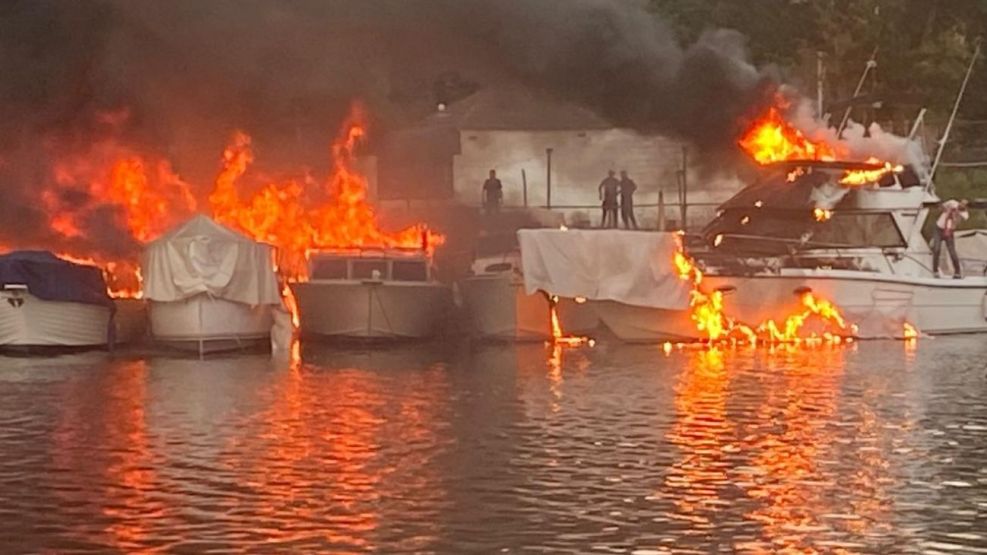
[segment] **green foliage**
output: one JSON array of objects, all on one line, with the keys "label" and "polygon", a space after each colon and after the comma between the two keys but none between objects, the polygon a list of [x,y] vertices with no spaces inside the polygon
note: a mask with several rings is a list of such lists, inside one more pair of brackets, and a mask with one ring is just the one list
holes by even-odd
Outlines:
[{"label": "green foliage", "polygon": [[[684,43],[691,43],[706,29],[725,27],[739,30],[748,37],[751,54],[756,64],[777,64],[797,81],[813,86],[816,51],[825,56],[827,96],[832,100],[850,98],[866,62],[877,48],[877,68],[864,91],[882,100],[881,119],[912,117],[917,106],[929,107],[933,119],[945,119],[971,56],[976,38],[987,33],[987,0],[651,0],[651,8],[672,25]],[[969,118],[987,118],[987,102],[969,102],[962,113]],[[987,96],[987,76],[974,75],[970,91],[972,98]],[[981,64],[978,73],[986,73],[987,64]]]},{"label": "green foliage", "polygon": [[[944,200],[952,198],[957,199],[987,199],[987,169],[965,169],[943,168],[938,171],[936,181],[936,192],[939,197]],[[987,228],[987,212],[981,208],[970,211],[971,219],[963,223],[962,228]]]}]

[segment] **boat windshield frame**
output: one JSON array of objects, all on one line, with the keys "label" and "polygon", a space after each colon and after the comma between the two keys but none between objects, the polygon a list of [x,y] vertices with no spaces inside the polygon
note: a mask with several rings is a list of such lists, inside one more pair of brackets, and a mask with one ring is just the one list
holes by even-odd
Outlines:
[{"label": "boat windshield frame", "polygon": [[[391,250],[385,251],[379,250],[343,251],[321,251],[310,255],[309,261],[310,281],[317,282],[335,281],[346,282],[378,281],[392,283],[428,283],[434,281],[434,274],[430,259],[419,251],[415,252],[398,252]],[[344,262],[345,273],[337,268],[328,275],[319,271],[322,265]],[[373,269],[364,276],[359,270],[357,265],[372,265],[381,264],[377,275],[373,275]],[[405,268],[395,271],[399,266],[413,265],[417,268]]]}]

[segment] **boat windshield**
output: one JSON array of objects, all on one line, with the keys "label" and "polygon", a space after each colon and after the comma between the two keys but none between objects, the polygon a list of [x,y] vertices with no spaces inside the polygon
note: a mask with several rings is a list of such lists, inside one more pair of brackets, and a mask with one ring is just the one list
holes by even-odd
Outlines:
[{"label": "boat windshield", "polygon": [[416,282],[425,282],[429,280],[429,270],[427,261],[419,259],[410,259],[406,260],[383,258],[361,258],[328,257],[313,260],[312,265],[311,280],[378,280]]},{"label": "boat windshield", "polygon": [[834,211],[825,221],[818,221],[810,210],[784,210],[733,208],[724,211],[708,225],[704,233],[707,243],[715,247],[718,252],[757,255],[785,254],[795,251],[819,249],[863,248],[887,248],[904,247],[906,243],[890,212]]},{"label": "boat windshield", "polygon": [[398,261],[392,261],[392,274],[391,279],[398,281],[412,281],[423,282],[428,280],[428,270],[424,261]]},{"label": "boat windshield", "polygon": [[346,258],[330,258],[328,259],[318,260],[313,263],[313,268],[311,274],[311,279],[347,279],[348,275],[348,267]]}]

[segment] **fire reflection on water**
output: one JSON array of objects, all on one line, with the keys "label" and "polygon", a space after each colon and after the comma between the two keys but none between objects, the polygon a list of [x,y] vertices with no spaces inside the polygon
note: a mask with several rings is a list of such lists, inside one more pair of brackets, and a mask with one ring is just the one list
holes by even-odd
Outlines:
[{"label": "fire reflection on water", "polygon": [[[446,375],[444,368],[435,366],[416,371],[405,369],[393,379],[405,382],[405,395],[389,399],[378,379],[369,379],[361,365],[332,371],[331,382],[322,387],[313,382],[325,381],[323,376],[302,364],[298,344],[294,345],[288,367],[271,390],[266,410],[259,412],[248,425],[256,435],[250,450],[232,449],[225,463],[234,469],[250,488],[263,493],[264,502],[253,508],[260,520],[273,525],[251,532],[283,546],[317,539],[320,544],[364,551],[378,549],[378,540],[408,551],[422,550],[434,541],[437,530],[425,515],[435,515],[445,496],[432,460],[441,452],[440,426],[436,424],[445,409]],[[382,524],[397,517],[384,513],[383,506],[399,514],[405,512],[423,515],[422,526],[414,534],[400,535]],[[381,457],[381,452],[404,452],[399,459]],[[335,526],[316,525],[329,519]],[[376,360],[387,365],[386,354]],[[285,522],[297,522],[295,526],[276,525]]]},{"label": "fire reflection on water", "polygon": [[666,437],[670,443],[680,448],[681,456],[667,472],[664,485],[678,509],[678,514],[667,515],[671,518],[688,521],[697,534],[712,527],[711,517],[721,502],[721,489],[728,486],[729,463],[725,460],[731,450],[730,443],[734,425],[728,420],[726,402],[730,376],[724,367],[723,353],[718,349],[688,351],[688,363],[675,386],[674,403],[676,418]]},{"label": "fire reflection on water", "polygon": [[[769,349],[716,349],[681,351],[676,355],[686,359],[674,388],[675,420],[665,437],[680,453],[666,474],[658,497],[669,499],[676,509],[666,517],[687,524],[686,535],[707,535],[719,521],[718,512],[736,504],[745,507],[745,520],[758,525],[758,533],[735,535],[730,549],[751,552],[814,553],[854,549],[835,540],[848,534],[858,537],[878,537],[889,532],[889,486],[893,483],[887,458],[889,437],[901,426],[885,420],[871,408],[882,390],[878,385],[862,393],[870,400],[847,407],[840,406],[846,357],[856,351],[856,345],[806,349],[787,345]],[[776,370],[757,374],[756,383],[747,383],[751,378],[743,366],[765,366]],[[852,441],[841,439],[840,421],[855,427]],[[735,414],[730,406],[756,406],[753,415]],[[747,501],[737,501],[736,490],[742,490]]]},{"label": "fire reflection on water", "polygon": [[[153,534],[153,521],[167,515],[171,508],[151,494],[159,486],[146,412],[146,383],[148,371],[145,361],[133,361],[125,364],[112,373],[103,385],[109,392],[98,407],[87,403],[92,398],[79,391],[67,391],[54,437],[53,460],[59,468],[74,469],[85,474],[103,499],[100,518],[86,525],[100,528],[98,535],[107,545],[124,552],[139,550]],[[83,490],[58,488],[63,503],[71,506],[83,505],[91,501]],[[100,449],[85,455],[71,446],[99,443]],[[95,419],[93,415],[105,417]]]}]

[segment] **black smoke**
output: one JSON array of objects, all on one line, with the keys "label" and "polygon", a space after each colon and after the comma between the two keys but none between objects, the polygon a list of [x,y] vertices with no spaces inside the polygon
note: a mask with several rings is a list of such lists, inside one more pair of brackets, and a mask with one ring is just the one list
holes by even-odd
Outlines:
[{"label": "black smoke", "polygon": [[776,80],[748,62],[743,36],[727,30],[709,30],[695,44],[684,46],[644,2],[630,0],[140,0],[8,0],[0,4],[0,193],[0,243],[15,229],[32,234],[45,235],[35,192],[50,170],[52,151],[81,148],[107,128],[102,114],[125,108],[129,114],[120,139],[174,161],[175,169],[204,194],[216,170],[219,154],[234,128],[253,134],[258,157],[274,168],[306,166],[317,170],[328,161],[327,146],[353,98],[360,98],[370,109],[378,132],[408,124],[430,111],[440,94],[459,96],[503,82],[517,82],[590,108],[619,125],[685,139],[713,157],[731,149],[742,118],[758,110]]}]

